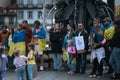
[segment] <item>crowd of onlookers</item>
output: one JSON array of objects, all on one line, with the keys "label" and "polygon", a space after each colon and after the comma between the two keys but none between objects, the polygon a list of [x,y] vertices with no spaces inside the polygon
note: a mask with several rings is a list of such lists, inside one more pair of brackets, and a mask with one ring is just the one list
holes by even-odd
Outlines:
[{"label": "crowd of onlookers", "polygon": [[[113,79],[120,79],[120,28],[120,20],[114,21],[114,22],[110,19],[112,18],[106,17],[107,18],[101,20],[100,18],[96,17],[93,21],[92,27],[90,27],[90,31],[86,31],[85,28],[84,24],[82,22],[78,22],[77,27],[75,30],[73,25],[69,23],[66,27],[67,31],[65,36],[62,35],[64,35],[60,24],[58,23],[55,24],[49,35],[50,39],[49,40],[51,44],[51,53],[53,53],[53,67],[55,71],[60,71],[62,67],[62,62],[64,61],[67,65],[68,70],[68,74],[71,75],[77,73],[84,74],[86,73],[87,55],[88,52],[91,52],[90,61],[92,64],[92,70],[89,76],[90,77],[101,77],[103,74],[103,63],[106,63],[109,68],[108,72],[105,74],[110,74],[110,78]],[[33,30],[29,27],[28,23],[25,19],[23,22],[22,20],[22,24],[17,24],[17,29],[15,32],[13,28],[7,28],[7,26],[2,26],[2,31],[0,34],[0,78],[2,78],[2,80],[6,80],[6,76],[7,64],[9,69],[13,69],[15,65],[16,68],[17,80],[21,80],[19,79],[22,78],[22,80],[26,80],[26,76],[28,80],[33,80],[33,74],[37,64],[38,71],[43,71],[44,69],[44,62],[43,51],[45,50],[46,44],[46,33],[45,28],[38,20],[34,22],[35,28],[34,26]],[[40,58],[40,66],[36,61],[36,56]]]}]

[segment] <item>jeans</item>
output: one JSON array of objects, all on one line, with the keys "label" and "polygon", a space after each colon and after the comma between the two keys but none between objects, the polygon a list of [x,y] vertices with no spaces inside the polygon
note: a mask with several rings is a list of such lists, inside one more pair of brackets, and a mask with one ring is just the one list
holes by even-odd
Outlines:
[{"label": "jeans", "polygon": [[17,71],[17,80],[26,80],[26,75],[25,66],[20,66],[22,67],[18,67],[16,73]]},{"label": "jeans", "polygon": [[72,64],[72,61],[74,57],[73,56],[71,53],[68,53],[69,57],[68,62],[67,62],[69,70],[72,71],[74,70],[75,64]]},{"label": "jeans", "polygon": [[36,64],[30,64],[27,66],[28,72],[28,76],[29,80],[33,80],[33,73],[35,65]]},{"label": "jeans", "polygon": [[62,65],[62,59],[61,54],[57,53],[54,53],[53,56],[54,68],[55,69],[61,70],[60,69]]},{"label": "jeans", "polygon": [[0,71],[0,80],[6,80],[6,71]]},{"label": "jeans", "polygon": [[120,73],[120,48],[114,47],[110,57],[109,63],[110,63],[112,67],[114,72],[119,73]]},{"label": "jeans", "polygon": [[82,53],[84,54],[78,54],[77,58],[76,59],[76,72],[80,72],[80,68],[82,70],[81,73],[85,73],[86,69],[86,53]]}]

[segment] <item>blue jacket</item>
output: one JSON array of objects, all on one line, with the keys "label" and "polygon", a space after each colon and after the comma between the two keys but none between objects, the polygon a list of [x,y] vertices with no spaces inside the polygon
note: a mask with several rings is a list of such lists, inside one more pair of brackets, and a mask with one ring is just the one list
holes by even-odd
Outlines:
[{"label": "blue jacket", "polygon": [[13,36],[12,40],[14,43],[23,42],[25,41],[26,34],[24,30],[20,31],[21,32],[17,31],[16,31]]},{"label": "blue jacket", "polygon": [[[61,48],[67,49],[68,45],[67,47],[68,36],[65,36],[64,38],[63,47]],[[73,35],[72,39],[73,45],[76,46],[75,43],[75,37]]]},{"label": "blue jacket", "polygon": [[46,32],[44,28],[42,27],[40,31],[38,32],[36,32],[36,28],[35,27],[32,34],[33,36],[36,35],[38,36],[38,39],[45,39],[46,37]]}]

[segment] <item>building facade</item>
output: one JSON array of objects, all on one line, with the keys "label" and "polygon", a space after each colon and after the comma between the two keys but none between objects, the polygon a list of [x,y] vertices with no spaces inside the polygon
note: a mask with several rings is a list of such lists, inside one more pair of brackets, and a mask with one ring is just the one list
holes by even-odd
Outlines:
[{"label": "building facade", "polygon": [[23,20],[27,20],[29,24],[34,24],[34,21],[37,20],[38,20],[42,23],[46,25],[48,25],[52,24],[52,18],[53,18],[51,14],[48,18],[48,15],[50,11],[51,8],[47,9],[46,8],[45,6],[50,4],[51,6],[52,4],[52,0],[17,0],[17,23],[22,23]]}]

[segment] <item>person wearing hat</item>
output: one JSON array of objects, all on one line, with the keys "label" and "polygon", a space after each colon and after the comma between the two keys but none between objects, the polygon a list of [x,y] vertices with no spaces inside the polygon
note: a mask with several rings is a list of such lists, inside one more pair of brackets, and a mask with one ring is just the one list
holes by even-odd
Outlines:
[{"label": "person wearing hat", "polygon": [[104,37],[106,40],[105,49],[105,53],[106,55],[105,60],[109,68],[108,72],[106,74],[112,73],[112,68],[109,63],[109,60],[111,53],[109,50],[109,45],[112,38],[114,34],[115,28],[113,23],[110,17],[105,17],[107,18],[103,19],[103,25],[105,30],[104,31]]},{"label": "person wearing hat", "polygon": [[113,74],[109,77],[112,79],[120,79],[120,20],[118,20],[114,22],[115,30],[115,32],[113,38],[111,39],[110,46],[112,49],[112,51],[109,62],[113,69]]},{"label": "person wearing hat", "polygon": [[24,30],[23,29],[22,25],[21,24],[17,24],[17,30],[14,34],[12,40],[15,45],[14,49],[15,48],[19,48],[21,52],[21,55],[26,55],[26,48],[25,39],[26,35],[24,34],[26,34]]}]

